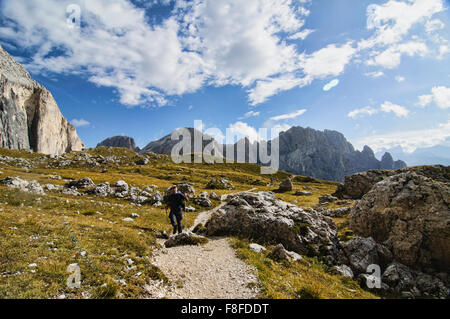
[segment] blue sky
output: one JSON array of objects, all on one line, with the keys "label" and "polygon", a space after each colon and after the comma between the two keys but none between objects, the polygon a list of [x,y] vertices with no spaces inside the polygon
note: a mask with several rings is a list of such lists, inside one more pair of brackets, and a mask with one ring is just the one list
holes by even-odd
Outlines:
[{"label": "blue sky", "polygon": [[256,140],[258,128],[266,127],[284,130],[294,125],[340,131],[359,149],[366,143],[375,150],[400,146],[409,153],[417,148],[450,144],[450,2],[445,0],[278,0],[176,0],[131,1],[123,0],[57,0],[0,0],[0,44],[30,71],[33,77],[51,91],[64,115],[77,126],[78,133],[88,147],[93,147],[102,140],[113,135],[131,135],[141,147],[179,127],[192,127],[195,120],[202,120],[206,128],[217,127],[225,132],[226,127]]}]

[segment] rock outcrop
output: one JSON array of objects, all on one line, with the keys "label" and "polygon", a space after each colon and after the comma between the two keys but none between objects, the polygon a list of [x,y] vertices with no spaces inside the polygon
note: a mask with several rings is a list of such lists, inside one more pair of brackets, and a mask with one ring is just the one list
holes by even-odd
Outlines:
[{"label": "rock outcrop", "polygon": [[64,118],[50,92],[31,78],[28,72],[5,51],[0,46],[0,146],[5,148],[30,150],[45,154],[58,155],[72,151],[80,151],[85,147],[77,134],[76,129]]},{"label": "rock outcrop", "polygon": [[349,216],[351,229],[360,236],[371,237],[377,242],[386,245],[392,252],[395,259],[405,265],[421,269],[436,269],[446,271],[450,268],[450,187],[446,184],[438,182],[413,172],[405,172],[394,176],[389,177],[378,183],[353,207]]},{"label": "rock outcrop", "polygon": [[297,206],[275,199],[274,193],[268,192],[255,193],[244,192],[234,195],[229,195],[226,200],[227,204],[213,214],[205,226],[207,236],[222,235],[233,235],[258,241],[262,243],[273,244],[282,244],[286,249],[303,255],[314,256],[320,256],[327,264],[334,264],[338,256],[339,246],[337,236],[337,229],[332,219],[312,210],[305,210]]},{"label": "rock outcrop", "polygon": [[450,166],[434,165],[432,166],[424,166],[412,167],[396,170],[372,170],[365,172],[359,173],[346,177],[344,183],[338,187],[337,191],[332,195],[342,198],[360,199],[377,183],[385,179],[385,178],[406,172],[413,172],[420,175],[431,178],[436,181],[446,183],[450,183]]},{"label": "rock outcrop", "polygon": [[115,136],[106,139],[98,144],[97,143],[97,147],[103,147],[101,146],[108,147],[114,147],[125,148],[129,149],[133,151],[139,152],[140,150],[136,145],[134,139],[130,137],[126,136]]}]

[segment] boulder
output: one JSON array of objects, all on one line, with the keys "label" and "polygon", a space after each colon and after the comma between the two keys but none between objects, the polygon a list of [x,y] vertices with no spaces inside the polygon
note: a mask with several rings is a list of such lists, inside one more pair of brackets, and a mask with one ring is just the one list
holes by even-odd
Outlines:
[{"label": "boulder", "polygon": [[166,248],[176,247],[176,246],[197,245],[204,244],[208,242],[208,239],[202,236],[189,232],[183,232],[183,233],[175,235],[168,239],[164,244]]},{"label": "boulder", "polygon": [[354,272],[358,274],[366,272],[369,265],[373,264],[377,264],[382,268],[392,261],[393,258],[391,252],[387,248],[382,245],[377,243],[371,238],[367,238],[355,237],[349,241],[341,244],[344,251],[348,259],[348,263]]},{"label": "boulder", "polygon": [[419,175],[427,177],[439,182],[448,183],[450,182],[450,166],[445,167],[441,165],[435,165],[433,166],[424,166],[412,167],[395,170],[371,170],[345,177],[344,183],[339,186],[337,190],[333,195],[340,198],[353,199],[361,199],[365,194],[369,192],[374,185],[388,177],[404,173],[413,172]]},{"label": "boulder", "polygon": [[305,210],[292,204],[275,199],[275,194],[270,192],[250,193],[248,192],[226,196],[226,205],[214,212],[206,225],[208,236],[221,235],[232,235],[244,238],[249,238],[262,243],[275,244],[281,243],[287,249],[303,255],[316,256],[321,256],[325,262],[332,264],[337,258],[339,247],[337,236],[337,229],[332,219],[321,214],[311,209]]},{"label": "boulder", "polygon": [[450,267],[450,210],[450,190],[449,186],[412,172],[407,172],[387,178],[378,183],[352,208],[349,218],[351,229],[360,236],[371,237],[377,242],[385,244],[392,252],[396,260],[406,265],[422,269],[431,268],[447,272]]},{"label": "boulder", "polygon": [[342,217],[348,215],[351,211],[351,207],[341,207],[343,208],[331,209],[322,211],[321,213],[326,216],[335,217]]},{"label": "boulder", "polygon": [[88,177],[86,177],[78,180],[74,180],[67,183],[65,185],[66,188],[71,188],[73,187],[77,189],[81,189],[93,187],[95,186],[95,183]]},{"label": "boulder", "polygon": [[301,191],[297,191],[293,194],[296,196],[311,196],[313,195],[312,192]]},{"label": "boulder", "polygon": [[215,192],[211,192],[209,195],[209,198],[215,200],[219,201],[220,199],[220,198]]},{"label": "boulder", "polygon": [[249,243],[249,249],[250,249],[255,252],[258,253],[265,252],[267,249],[263,246],[255,243],[251,243],[250,245]]},{"label": "boulder", "polygon": [[205,188],[208,189],[220,189],[231,190],[235,188],[233,184],[226,179],[224,178],[215,178],[210,181],[207,184]]},{"label": "boulder", "polygon": [[125,181],[121,180],[120,180],[116,182],[114,186],[118,188],[119,188],[120,193],[121,192],[128,192],[129,188],[129,186]]},{"label": "boulder", "polygon": [[322,204],[330,203],[334,202],[338,200],[338,198],[333,196],[329,194],[326,194],[320,197],[319,198],[319,203]]},{"label": "boulder", "polygon": [[294,252],[288,251],[286,250],[282,244],[277,244],[279,245],[275,246],[268,256],[270,258],[276,261],[301,261],[302,257],[298,254]]},{"label": "boulder", "polygon": [[109,183],[107,182],[103,183],[98,185],[93,189],[89,192],[97,196],[104,197],[106,197],[112,194],[114,194],[114,192],[111,188]]},{"label": "boulder", "polygon": [[24,180],[18,177],[7,177],[7,178],[0,180],[0,184],[2,184],[8,187],[12,188],[16,188],[26,192],[34,193],[39,194],[45,194],[43,189],[41,185],[36,181],[30,181]]},{"label": "boulder", "polygon": [[353,272],[349,266],[345,265],[337,265],[339,266],[335,266],[331,269],[331,273],[334,274],[346,277],[353,278],[354,276]]},{"label": "boulder", "polygon": [[278,190],[281,192],[287,192],[292,191],[293,187],[292,180],[289,178],[287,178],[281,182]]}]

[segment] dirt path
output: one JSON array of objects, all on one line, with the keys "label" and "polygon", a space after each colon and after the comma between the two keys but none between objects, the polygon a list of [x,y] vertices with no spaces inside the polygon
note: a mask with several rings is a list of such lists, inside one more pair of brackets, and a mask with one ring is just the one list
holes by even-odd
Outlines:
[{"label": "dirt path", "polygon": [[[151,282],[144,287],[151,298],[212,299],[230,299],[234,298],[243,299],[257,298],[259,294],[258,282],[255,270],[237,257],[227,238],[210,238],[209,243],[203,246],[186,246],[170,248],[162,248],[154,253],[152,263],[160,269],[169,279],[171,283],[168,287],[160,282]],[[220,206],[206,212],[199,214],[195,221],[194,226],[200,223],[204,224],[209,218],[212,213],[224,205],[224,201]],[[159,243],[163,247],[165,241],[160,239]]]}]

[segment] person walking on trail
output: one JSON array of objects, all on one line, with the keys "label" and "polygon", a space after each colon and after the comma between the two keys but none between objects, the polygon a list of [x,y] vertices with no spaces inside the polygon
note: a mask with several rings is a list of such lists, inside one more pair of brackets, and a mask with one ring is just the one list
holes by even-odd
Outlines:
[{"label": "person walking on trail", "polygon": [[183,229],[182,224],[183,215],[182,212],[185,208],[185,202],[186,197],[183,193],[179,192],[177,186],[173,186],[172,193],[168,195],[166,203],[170,211],[169,218],[171,223],[173,227],[173,234],[182,233]]}]

